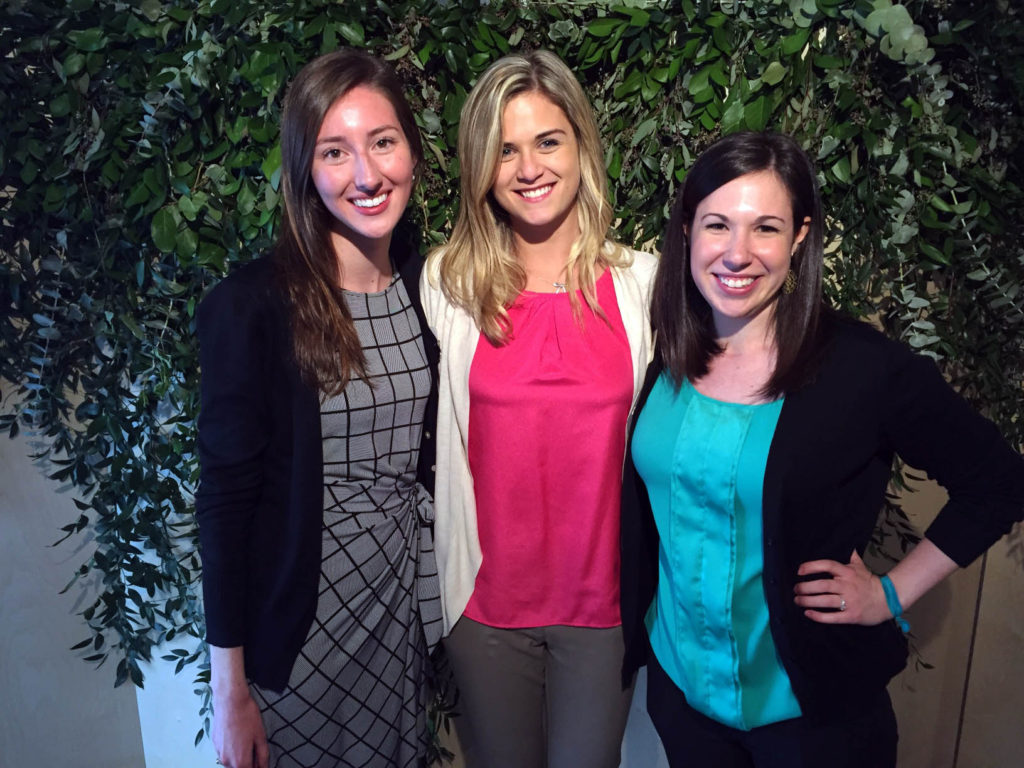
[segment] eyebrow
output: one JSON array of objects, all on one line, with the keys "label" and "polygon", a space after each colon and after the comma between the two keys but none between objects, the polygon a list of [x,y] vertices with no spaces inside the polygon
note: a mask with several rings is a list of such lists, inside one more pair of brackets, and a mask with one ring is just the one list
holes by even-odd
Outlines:
[{"label": "eyebrow", "polygon": [[[555,128],[536,134],[534,141],[542,140],[556,134],[567,135],[567,131],[559,128]],[[503,146],[513,146],[514,142],[503,141]]]},{"label": "eyebrow", "polygon": [[[788,221],[786,218],[770,214],[766,214],[756,218],[754,222],[759,223],[768,220],[772,220],[781,222],[784,224]],[[709,211],[702,216],[700,220],[703,220],[709,216],[714,216],[728,221],[730,217],[725,214],[712,211]]]},{"label": "eyebrow", "polygon": [[[385,124],[370,131],[368,135],[372,137],[391,131],[402,131],[397,125]],[[343,136],[329,136],[317,140],[316,146],[323,144],[343,141],[347,138]]]}]

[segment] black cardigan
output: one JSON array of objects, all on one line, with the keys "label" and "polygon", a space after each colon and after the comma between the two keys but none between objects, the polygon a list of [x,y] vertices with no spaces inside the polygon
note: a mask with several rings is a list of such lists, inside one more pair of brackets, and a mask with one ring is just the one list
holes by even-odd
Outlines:
[{"label": "black cardigan", "polygon": [[[200,305],[197,314],[201,371],[201,405],[198,423],[200,483],[196,498],[208,643],[223,647],[243,646],[248,679],[271,690],[283,690],[315,615],[320,568],[323,501],[323,463],[318,393],[303,382],[293,356],[287,310],[278,286],[272,256],[248,262],[218,284]],[[423,262],[416,251],[396,238],[390,253],[418,317],[432,376],[417,478],[432,492],[434,455],[433,426],[436,419],[438,348],[426,324],[419,298],[419,277]]]},{"label": "black cardigan", "polygon": [[[967,566],[1024,515],[1024,460],[1004,442],[994,425],[980,416],[946,384],[933,362],[888,339],[865,324],[829,316],[824,320],[822,352],[814,381],[785,398],[767,460],[763,493],[763,577],[772,637],[805,717],[826,721],[857,710],[878,695],[906,662],[907,642],[892,620],[872,627],[815,623],[793,602],[797,568],[803,562],[822,558],[847,563],[854,548],[862,555],[877,522],[895,453],[939,482],[951,497],[925,535],[960,566]],[[622,678],[626,683],[645,662],[649,647],[643,620],[657,586],[659,541],[646,491],[630,459],[626,464],[623,489],[621,600],[626,649]],[[635,413],[639,412],[661,371],[656,362],[649,370]],[[631,444],[636,416],[628,429]]]}]

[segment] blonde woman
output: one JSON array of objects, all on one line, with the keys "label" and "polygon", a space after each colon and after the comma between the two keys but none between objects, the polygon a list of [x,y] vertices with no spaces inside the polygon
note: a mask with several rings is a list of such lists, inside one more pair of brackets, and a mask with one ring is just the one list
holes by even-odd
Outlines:
[{"label": "blonde woman", "polygon": [[652,352],[647,303],[656,260],[608,239],[612,211],[607,199],[603,154],[591,107],[574,75],[554,54],[540,51],[501,58],[481,76],[462,110],[458,148],[461,171],[461,209],[449,243],[431,254],[422,287],[425,313],[441,347],[436,504],[436,530],[446,642],[461,696],[459,734],[470,766],[540,768],[616,766],[631,693],[618,678],[623,646],[618,598],[620,492],[626,422]]}]

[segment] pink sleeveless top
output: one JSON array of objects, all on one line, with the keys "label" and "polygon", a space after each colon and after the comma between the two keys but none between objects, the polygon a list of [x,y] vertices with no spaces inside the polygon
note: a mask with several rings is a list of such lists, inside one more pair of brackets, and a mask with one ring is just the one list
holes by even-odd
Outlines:
[{"label": "pink sleeveless top", "polygon": [[633,370],[628,342],[616,300],[611,272],[607,269],[596,283],[597,296],[608,322],[583,305],[583,325],[574,317],[568,295],[524,292],[509,309],[513,338],[500,348],[480,338],[469,376],[470,407],[468,449],[476,501],[479,536],[483,559],[465,615],[484,624],[506,628],[560,625],[607,628],[621,624],[619,605],[619,546],[621,471],[625,444],[625,427],[633,395]]}]

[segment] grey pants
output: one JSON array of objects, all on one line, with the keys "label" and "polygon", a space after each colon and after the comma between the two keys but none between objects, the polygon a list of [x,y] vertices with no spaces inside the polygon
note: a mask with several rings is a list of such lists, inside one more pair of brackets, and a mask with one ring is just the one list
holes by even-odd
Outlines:
[{"label": "grey pants", "polygon": [[492,628],[462,616],[444,642],[460,693],[456,727],[468,768],[616,768],[620,761],[621,744],[633,689],[622,690],[620,672],[623,654],[622,628],[598,629],[558,626],[517,629]]}]

